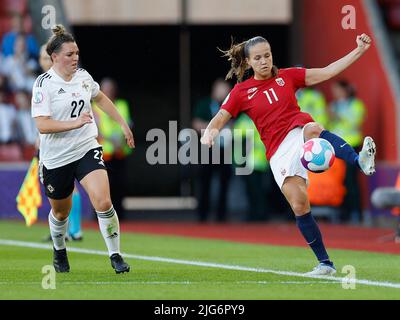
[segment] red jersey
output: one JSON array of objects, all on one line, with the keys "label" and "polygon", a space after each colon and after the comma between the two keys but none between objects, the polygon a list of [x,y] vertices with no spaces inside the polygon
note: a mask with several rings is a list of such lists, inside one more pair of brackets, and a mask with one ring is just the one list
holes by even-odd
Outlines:
[{"label": "red jersey", "polygon": [[253,121],[259,132],[266,149],[266,156],[268,160],[272,157],[275,152],[290,130],[298,126],[302,127],[306,124],[315,120],[308,114],[300,111],[295,94],[298,88],[305,87],[305,75],[306,69],[302,68],[289,68],[287,69],[279,69],[277,76],[267,80],[255,80],[253,77],[241,83],[236,84],[223,103],[221,107],[235,117],[241,112],[245,112]]}]

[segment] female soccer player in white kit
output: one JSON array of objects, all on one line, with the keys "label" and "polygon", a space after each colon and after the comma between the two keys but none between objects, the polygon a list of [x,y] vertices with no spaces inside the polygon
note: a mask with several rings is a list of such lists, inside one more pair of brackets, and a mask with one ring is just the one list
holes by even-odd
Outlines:
[{"label": "female soccer player in white kit", "polygon": [[[372,175],[375,171],[375,143],[371,137],[365,137],[362,151],[358,154],[341,138],[324,129],[321,125],[315,122],[309,114],[300,111],[295,95],[297,89],[318,84],[335,76],[347,68],[365,53],[370,46],[371,40],[367,35],[363,34],[356,38],[357,47],[347,55],[324,68],[307,69],[299,68],[278,69],[273,64],[271,48],[267,40],[261,37],[255,37],[239,44],[234,45],[224,53],[231,62],[231,69],[227,76],[228,79],[235,75],[239,81],[224,101],[219,112],[210,122],[201,139],[202,143],[210,146],[214,144],[214,139],[231,117],[235,117],[241,112],[245,112],[254,122],[259,132],[266,149],[266,155],[270,163],[275,180],[289,203],[296,217],[296,223],[307,243],[311,247],[319,262],[310,275],[327,275],[334,274],[336,270],[326,251],[318,225],[313,218],[307,193],[307,172],[300,162],[300,150],[305,141],[319,137],[326,139],[333,145],[336,157],[343,159],[352,165],[358,166],[365,175]],[[254,75],[248,79],[242,82],[244,76],[247,71],[252,71]]]},{"label": "female soccer player in white kit", "polygon": [[54,246],[54,255],[53,264],[57,272],[69,272],[70,268],[67,256],[65,241],[75,179],[78,180],[88,194],[91,202],[97,214],[100,229],[108,250],[112,266],[116,273],[129,272],[130,267],[123,259],[120,254],[120,231],[118,218],[111,201],[107,172],[102,157],[102,148],[96,140],[98,132],[97,127],[94,121],[90,100],[94,100],[99,107],[121,125],[129,146],[134,148],[134,141],[132,132],[111,101],[100,91],[99,86],[87,71],[78,67],[79,51],[77,44],[71,34],[67,33],[62,25],[58,25],[52,28],[53,35],[48,41],[46,50],[54,64],[48,71],[37,78],[34,85],[32,95],[32,114],[40,134],[40,177],[51,205],[49,216],[50,231]]}]

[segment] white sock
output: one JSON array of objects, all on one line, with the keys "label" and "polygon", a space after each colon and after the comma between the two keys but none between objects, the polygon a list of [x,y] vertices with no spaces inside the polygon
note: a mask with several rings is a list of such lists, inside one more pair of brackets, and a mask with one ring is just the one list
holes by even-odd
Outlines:
[{"label": "white sock", "polygon": [[62,221],[58,220],[53,214],[52,210],[51,210],[48,216],[49,225],[50,229],[50,233],[53,241],[54,247],[57,250],[65,249],[66,248],[65,241],[65,236],[67,231],[68,225],[68,218]]},{"label": "white sock", "polygon": [[96,211],[98,218],[99,225],[101,233],[104,239],[110,256],[115,253],[120,254],[120,229],[118,217],[116,212],[112,206],[110,209],[104,212],[98,212]]}]

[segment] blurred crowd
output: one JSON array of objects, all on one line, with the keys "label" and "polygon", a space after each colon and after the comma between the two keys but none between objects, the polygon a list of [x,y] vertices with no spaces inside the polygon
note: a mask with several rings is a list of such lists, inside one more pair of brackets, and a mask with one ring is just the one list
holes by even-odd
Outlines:
[{"label": "blurred crowd", "polygon": [[22,160],[20,159],[30,160],[35,151],[35,146],[37,135],[37,130],[30,113],[31,93],[33,84],[37,76],[41,71],[38,61],[39,51],[39,46],[33,35],[24,27],[24,17],[17,13],[13,13],[11,21],[11,30],[3,34],[1,40],[0,63],[0,147],[6,147],[5,151],[0,153],[0,160]]},{"label": "blurred crowd", "polygon": [[[12,13],[11,29],[1,36],[0,67],[0,161],[30,160],[36,151],[37,130],[30,113],[31,91],[36,78],[42,71],[39,62],[39,46],[34,37],[25,26],[23,16],[17,13]],[[357,96],[353,85],[344,79],[331,84],[332,99],[329,103],[322,93],[312,87],[297,91],[297,98],[302,111],[310,113],[316,122],[343,138],[359,152],[362,142],[362,126],[367,113],[363,103]],[[254,129],[254,143],[251,150],[247,150],[248,160],[254,164],[253,173],[239,177],[247,205],[245,221],[265,221],[271,219],[275,213],[291,212],[276,184],[265,156],[264,146],[253,123],[246,115],[242,114],[227,125],[231,129],[235,129],[235,138],[242,139],[245,146],[245,140],[249,138],[245,133],[247,129]],[[314,213],[330,217],[334,221],[358,223],[362,222],[362,213],[357,170],[337,159],[333,168],[324,174],[310,174],[309,194]],[[234,162],[243,155],[233,156],[233,164],[225,164],[221,157],[221,164],[208,164],[198,165],[196,172],[196,195],[198,199],[198,220],[205,223],[214,213],[217,221],[223,222],[228,220],[228,198],[234,178],[234,168],[243,165]],[[99,138],[105,150],[105,158],[110,168],[112,188],[116,204],[122,213],[123,183],[126,158],[129,153],[124,143],[123,134],[115,128],[115,124],[98,112],[95,112],[99,128]],[[193,107],[193,116],[192,127],[200,133],[218,111],[221,104],[231,89],[231,85],[222,79],[215,79],[209,95],[202,98]],[[101,84],[102,90],[108,93],[128,122],[132,124],[127,101],[117,98],[117,84],[111,79],[104,79]],[[226,136],[219,141],[220,155],[224,156],[224,148],[232,137]]]}]

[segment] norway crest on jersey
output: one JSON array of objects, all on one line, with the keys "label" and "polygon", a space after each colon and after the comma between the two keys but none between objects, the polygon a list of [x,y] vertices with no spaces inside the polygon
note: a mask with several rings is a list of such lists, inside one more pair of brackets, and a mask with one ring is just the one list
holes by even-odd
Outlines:
[{"label": "norway crest on jersey", "polygon": [[280,86],[284,86],[285,85],[285,81],[280,77],[275,80],[278,85]]}]

